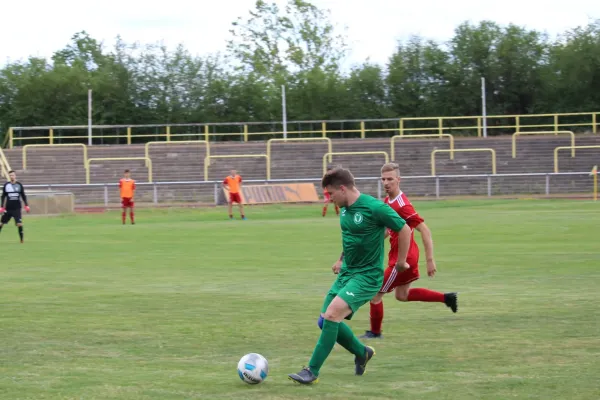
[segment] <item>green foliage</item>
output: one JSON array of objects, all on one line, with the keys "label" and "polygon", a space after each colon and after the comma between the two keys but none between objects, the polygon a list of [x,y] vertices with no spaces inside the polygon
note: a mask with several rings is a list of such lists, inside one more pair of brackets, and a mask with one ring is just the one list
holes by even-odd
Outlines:
[{"label": "green foliage", "polygon": [[223,54],[194,56],[181,45],[172,50],[160,45],[128,45],[119,38],[114,49],[108,49],[84,32],[77,33],[65,48],[57,51],[50,60],[34,58],[9,64],[0,70],[0,130],[4,132],[10,126],[53,125],[81,125],[87,122],[87,89],[94,91],[93,121],[97,124],[128,124],[272,121],[281,119],[281,85],[286,84],[288,120],[390,118],[426,116],[479,115],[481,111],[480,97],[481,77],[486,77],[489,114],[515,114],[594,111],[600,101],[600,20],[567,32],[553,41],[542,33],[514,25],[502,26],[490,21],[461,24],[447,43],[437,43],[417,36],[400,43],[385,65],[377,65],[368,61],[346,68],[344,63],[348,48],[342,36],[337,35],[327,13],[306,0],[290,0],[283,6],[263,0],[257,0],[252,11],[232,24],[231,35]]}]

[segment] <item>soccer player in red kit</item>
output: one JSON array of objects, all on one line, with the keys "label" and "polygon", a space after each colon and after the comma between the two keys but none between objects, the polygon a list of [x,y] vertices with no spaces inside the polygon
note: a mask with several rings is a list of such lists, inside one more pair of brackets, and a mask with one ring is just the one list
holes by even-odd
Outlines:
[{"label": "soccer player in red kit", "polygon": [[119,183],[119,187],[122,207],[122,223],[125,224],[126,222],[126,212],[129,207],[130,217],[131,224],[135,224],[134,219],[134,195],[136,187],[135,180],[131,179],[130,172],[127,168],[124,172],[124,176],[120,179]]},{"label": "soccer player in red kit", "polygon": [[[324,197],[324,204],[322,212],[322,216],[325,217],[328,209],[329,203],[332,203],[329,192],[328,192],[326,188],[323,189]],[[335,207],[335,211],[338,216],[340,211],[338,205],[334,203]]]},{"label": "soccer player in red kit", "polygon": [[398,250],[398,239],[396,233],[387,231],[386,236],[390,236],[391,248],[388,257],[388,267],[385,271],[384,280],[381,290],[370,302],[370,318],[371,328],[360,338],[382,338],[382,323],[384,314],[382,298],[385,294],[394,291],[397,300],[405,302],[436,302],[443,303],[453,311],[457,312],[458,306],[457,293],[443,293],[423,288],[410,288],[411,283],[419,279],[418,263],[419,259],[419,248],[414,239],[414,229],[420,232],[425,250],[428,276],[433,277],[436,272],[436,266],[433,255],[433,243],[430,231],[423,219],[416,211],[405,194],[400,189],[400,176],[398,163],[386,163],[381,170],[381,177],[387,196],[383,201],[391,207],[405,220],[412,231],[409,251],[406,262],[411,267],[403,272],[398,272],[395,267]]}]

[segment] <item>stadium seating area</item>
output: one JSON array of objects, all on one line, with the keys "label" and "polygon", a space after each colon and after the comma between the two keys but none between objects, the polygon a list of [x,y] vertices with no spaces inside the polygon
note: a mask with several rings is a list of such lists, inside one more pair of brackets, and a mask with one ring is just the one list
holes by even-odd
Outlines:
[{"label": "stadium seating area", "polygon": [[[129,168],[138,182],[148,182],[148,169],[144,160],[95,160],[99,158],[143,158],[147,153],[152,163],[152,182],[210,181],[221,180],[231,168],[236,168],[245,179],[266,179],[268,170],[265,154],[270,146],[270,176],[272,180],[281,179],[319,178],[323,171],[323,157],[329,150],[327,140],[317,138],[313,141],[265,142],[239,142],[211,143],[209,151],[212,158],[205,174],[206,142],[179,143],[120,146],[87,146],[87,157],[90,162],[90,183],[116,183],[125,168]],[[331,152],[386,152],[390,159],[399,163],[404,176],[420,176],[424,178],[405,180],[404,187],[414,195],[431,196],[435,189],[435,180],[426,177],[432,174],[431,154],[434,149],[450,149],[450,142],[447,137],[439,139],[394,138],[395,152],[391,155],[391,139],[349,139],[331,140]],[[478,149],[494,149],[498,174],[539,172],[545,173],[554,171],[554,149],[559,146],[570,146],[570,136],[523,136],[516,139],[516,158],[512,157],[512,136],[484,138],[454,138],[455,150]],[[12,168],[17,170],[20,180],[29,184],[86,184],[84,147],[80,146],[30,147],[26,149],[26,169],[23,165],[23,148],[6,149],[5,154]],[[435,160],[435,175],[471,175],[492,173],[492,151],[456,151],[452,160],[448,152],[437,153]],[[576,136],[576,145],[599,146],[594,149],[578,149],[573,159],[569,149],[559,152],[560,172],[587,172],[600,161],[600,135],[589,134]],[[349,167],[357,177],[376,177],[387,156],[382,153],[333,155],[331,162]],[[442,191],[445,195],[460,194],[487,194],[487,179],[465,177],[441,180]],[[538,179],[510,177],[494,187],[494,192],[498,194],[525,193],[543,193],[544,177]],[[93,202],[103,198],[98,187],[73,187],[78,203]],[[214,200],[214,185],[189,186],[191,198]],[[590,183],[579,177],[551,177],[564,180],[572,189],[582,184],[581,191],[586,191]],[[149,201],[156,195],[150,186],[139,190],[142,198]],[[371,180],[365,190],[373,191],[375,182]],[[169,190],[169,184],[160,185],[160,191]],[[116,194],[111,192],[111,202]],[[163,191],[160,199],[166,198]],[[234,157],[241,154],[248,157]]]}]

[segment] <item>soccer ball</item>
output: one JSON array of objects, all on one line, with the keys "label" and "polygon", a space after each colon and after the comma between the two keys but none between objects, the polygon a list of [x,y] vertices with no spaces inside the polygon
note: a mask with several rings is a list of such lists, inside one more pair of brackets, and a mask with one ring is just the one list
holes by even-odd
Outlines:
[{"label": "soccer ball", "polygon": [[249,384],[259,384],[267,378],[268,372],[268,361],[262,355],[255,353],[250,353],[243,356],[240,360],[237,368],[238,374],[241,380]]}]

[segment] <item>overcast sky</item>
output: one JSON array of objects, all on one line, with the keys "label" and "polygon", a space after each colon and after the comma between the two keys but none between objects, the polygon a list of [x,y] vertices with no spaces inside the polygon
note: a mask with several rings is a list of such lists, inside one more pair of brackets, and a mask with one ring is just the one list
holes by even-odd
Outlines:
[{"label": "overcast sky", "polygon": [[[74,33],[85,29],[93,37],[111,46],[119,33],[126,42],[155,43],[162,40],[170,48],[182,42],[193,54],[200,55],[224,50],[231,23],[239,16],[245,16],[254,4],[254,0],[222,0],[218,1],[200,0],[86,0],[34,0],[22,1],[4,0],[0,7],[2,18],[2,37],[0,41],[0,64],[26,58],[31,55],[48,57],[67,44]],[[399,39],[405,39],[414,34],[441,41],[451,37],[456,26],[466,20],[476,22],[486,19],[502,24],[512,23],[543,31],[553,35],[600,18],[600,0],[570,0],[566,3],[555,0],[510,0],[496,1],[474,0],[433,0],[415,1],[381,0],[313,0],[314,5],[330,10],[333,23],[346,33],[351,50],[349,63],[361,62],[368,58],[377,63],[386,63]],[[286,0],[275,0],[282,5]]]}]

